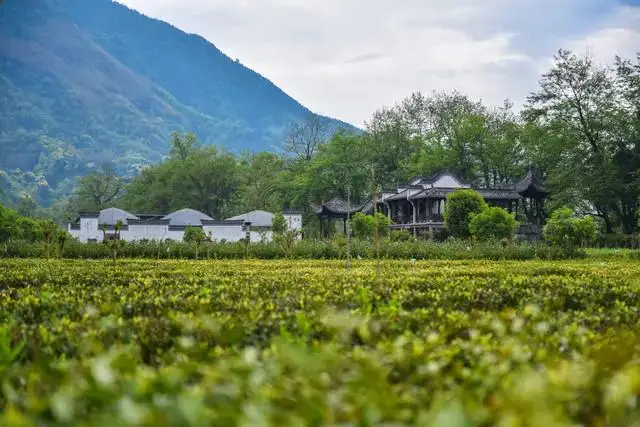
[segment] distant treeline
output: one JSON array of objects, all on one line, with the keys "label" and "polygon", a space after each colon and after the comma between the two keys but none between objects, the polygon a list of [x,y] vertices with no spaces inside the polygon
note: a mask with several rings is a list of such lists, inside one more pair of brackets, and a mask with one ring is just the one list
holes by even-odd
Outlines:
[{"label": "distant treeline", "polygon": [[[640,195],[640,55],[634,60],[618,58],[606,69],[597,65],[588,57],[580,57],[568,51],[559,51],[551,70],[541,76],[539,88],[531,95],[521,113],[514,112],[509,101],[498,107],[491,107],[459,93],[413,94],[398,104],[378,110],[368,123],[364,134],[340,132],[330,136],[315,116],[294,126],[283,143],[281,154],[268,152],[234,155],[218,147],[201,145],[193,135],[174,134],[169,158],[145,170],[128,182],[107,169],[82,178],[73,197],[58,213],[58,218],[80,211],[95,211],[108,206],[117,206],[133,212],[163,213],[186,207],[197,209],[219,218],[254,209],[277,211],[284,208],[308,209],[309,203],[327,201],[333,197],[351,198],[355,203],[367,199],[374,189],[392,187],[418,175],[426,175],[445,169],[481,186],[498,187],[511,183],[523,176],[528,167],[533,167],[551,189],[552,197],[546,207],[547,214],[561,206],[572,207],[577,213],[596,216],[605,233],[637,234]],[[314,235],[314,215],[306,215],[307,235]]]}]

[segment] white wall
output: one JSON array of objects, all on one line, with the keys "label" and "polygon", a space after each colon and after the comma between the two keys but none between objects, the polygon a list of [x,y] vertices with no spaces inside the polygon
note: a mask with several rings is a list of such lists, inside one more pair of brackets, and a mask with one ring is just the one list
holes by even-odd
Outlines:
[{"label": "white wall", "polygon": [[139,241],[143,240],[156,241],[164,241],[168,236],[168,225],[152,224],[137,224],[133,225],[129,225],[127,230],[121,230],[121,239],[127,241]]},{"label": "white wall", "polygon": [[168,230],[166,234],[166,236],[164,240],[169,240],[178,242],[182,242],[184,239],[184,230]]},{"label": "white wall", "polygon": [[103,241],[104,238],[103,233],[98,227],[98,218],[84,218],[80,217],[80,230],[71,230],[71,224],[68,225],[68,232],[74,237],[78,238],[78,240],[85,243],[91,240],[95,240],[99,242]]},{"label": "white wall", "polygon": [[[168,225],[152,224],[143,224],[137,224],[129,225],[127,229],[120,232],[121,239],[125,241],[139,241],[143,240],[156,241],[164,241],[168,240],[180,242],[184,240],[184,230],[170,230]],[[246,231],[243,231],[242,225],[234,224],[216,224],[203,226],[203,231],[215,241],[238,242],[246,237]],[[93,239],[99,242],[103,242],[103,233],[98,227],[98,218],[80,218],[80,230],[71,230],[71,224],[67,225],[69,233],[83,242]],[[290,229],[301,231],[302,227],[302,214],[288,214],[284,215]],[[271,241],[274,234],[270,231],[261,232],[256,230],[250,232],[250,238],[251,242],[260,242],[264,240]]]},{"label": "white wall", "polygon": [[294,230],[298,230],[298,231],[302,230],[302,215],[300,214],[283,214],[284,218],[286,219],[288,224],[288,228]]},{"label": "white wall", "polygon": [[207,236],[211,235],[212,239],[219,242],[219,241],[224,240],[228,242],[237,242],[241,240],[246,237],[246,232],[243,230],[241,225],[231,225],[218,224],[214,225],[207,225],[203,227],[204,231]]},{"label": "white wall", "polygon": [[273,232],[271,231],[250,231],[250,242],[252,243],[271,242],[273,238]]}]

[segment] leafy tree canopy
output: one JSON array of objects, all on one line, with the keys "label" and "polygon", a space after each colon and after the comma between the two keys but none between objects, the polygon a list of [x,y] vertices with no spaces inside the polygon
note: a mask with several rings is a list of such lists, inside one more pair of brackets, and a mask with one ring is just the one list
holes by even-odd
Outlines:
[{"label": "leafy tree canopy", "polygon": [[446,201],[444,217],[446,229],[453,237],[460,238],[467,238],[471,237],[470,225],[472,218],[485,210],[488,206],[482,197],[477,191],[466,189],[461,189],[449,194]]}]

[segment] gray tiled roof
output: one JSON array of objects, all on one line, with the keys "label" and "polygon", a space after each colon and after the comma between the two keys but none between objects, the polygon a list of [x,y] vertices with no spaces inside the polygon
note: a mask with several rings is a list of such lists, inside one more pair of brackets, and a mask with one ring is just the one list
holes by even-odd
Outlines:
[{"label": "gray tiled roof", "polygon": [[[521,199],[521,196],[512,190],[506,189],[473,189],[476,191],[485,199],[490,200],[516,200]],[[456,188],[432,188],[424,191],[411,197],[413,199],[444,199],[451,193],[459,189]]]},{"label": "gray tiled roof", "polygon": [[481,194],[484,199],[489,200],[518,200],[522,198],[519,194],[514,191],[506,189],[478,189],[477,191]]},{"label": "gray tiled roof", "polygon": [[405,190],[393,196],[387,198],[385,201],[405,200],[408,198],[409,190]]},{"label": "gray tiled roof", "polygon": [[532,171],[533,170],[529,169],[525,177],[519,182],[515,186],[515,191],[524,196],[544,197],[550,194],[549,190],[545,186]]},{"label": "gray tiled roof", "polygon": [[210,221],[214,219],[201,212],[191,209],[186,208],[172,213],[162,218],[166,220],[170,220],[170,226],[198,226],[202,225],[201,220],[208,220]]},{"label": "gray tiled roof", "polygon": [[354,214],[361,211],[369,205],[370,207],[370,201],[360,204],[350,204],[343,200],[338,198],[334,198],[324,204],[318,205],[313,204],[311,205],[314,211],[318,214],[322,213],[325,210],[335,214],[343,215],[350,214]]},{"label": "gray tiled roof", "polygon": [[246,222],[250,222],[253,227],[271,227],[273,224],[273,220],[274,214],[266,211],[258,210],[249,212],[226,219],[233,221],[242,220]]},{"label": "gray tiled roof", "polygon": [[98,218],[98,222],[101,226],[102,224],[109,225],[115,225],[120,220],[125,226],[128,220],[136,220],[140,218],[132,214],[121,209],[115,208],[107,208],[100,211]]}]

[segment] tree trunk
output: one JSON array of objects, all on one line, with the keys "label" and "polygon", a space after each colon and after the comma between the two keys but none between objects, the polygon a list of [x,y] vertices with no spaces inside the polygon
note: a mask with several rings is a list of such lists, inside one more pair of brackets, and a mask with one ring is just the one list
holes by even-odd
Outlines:
[{"label": "tree trunk", "polygon": [[636,233],[638,229],[637,219],[637,212],[626,212],[626,214],[621,217],[621,220],[623,229],[623,233],[631,235]]},{"label": "tree trunk", "polygon": [[602,214],[602,216],[605,226],[605,230],[607,234],[609,234],[613,233],[613,227],[608,215],[604,214]]}]

